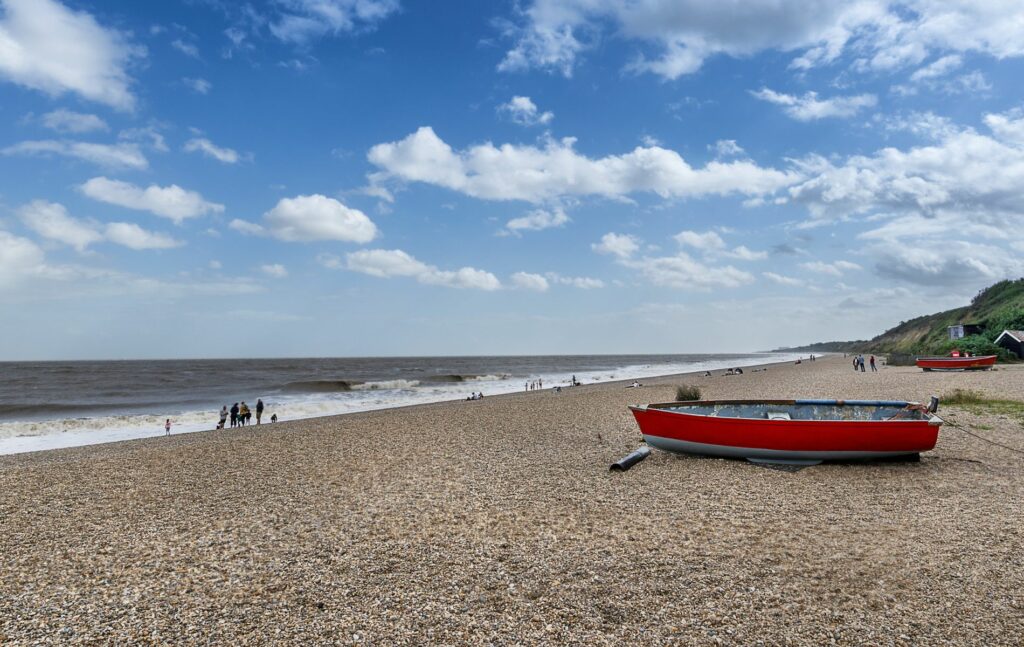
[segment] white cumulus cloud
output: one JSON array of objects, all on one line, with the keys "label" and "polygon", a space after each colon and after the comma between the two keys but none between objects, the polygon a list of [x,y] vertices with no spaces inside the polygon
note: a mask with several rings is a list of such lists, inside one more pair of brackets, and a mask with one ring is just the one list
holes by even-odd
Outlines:
[{"label": "white cumulus cloud", "polygon": [[186,42],[180,39],[176,39],[171,42],[172,47],[183,54],[189,57],[199,59],[200,55],[198,47],[195,44]]},{"label": "white cumulus cloud", "polygon": [[940,58],[926,66],[918,69],[911,75],[910,80],[915,82],[945,76],[951,71],[960,67],[964,63],[961,55],[951,54]]},{"label": "white cumulus cloud", "polygon": [[561,208],[554,208],[549,210],[543,209],[536,209],[523,216],[511,219],[505,225],[507,231],[514,233],[525,231],[536,231],[563,226],[571,220],[568,217]]},{"label": "white cumulus cloud", "polygon": [[831,263],[820,261],[805,262],[801,264],[802,267],[812,272],[839,277],[848,271],[859,270],[863,268],[855,263],[843,260],[839,260]]},{"label": "white cumulus cloud", "polygon": [[42,156],[57,155],[82,160],[105,167],[113,168],[144,169],[148,168],[148,161],[137,145],[131,143],[107,144],[62,140],[35,140],[22,142],[0,149],[0,153],[7,155],[23,155]]},{"label": "white cumulus cloud", "polygon": [[631,235],[610,232],[601,237],[600,243],[595,243],[591,245],[592,249],[597,252],[603,254],[611,255],[621,259],[625,259],[630,257],[639,250],[640,246],[637,238]]},{"label": "white cumulus cloud", "polygon": [[288,276],[288,272],[285,266],[281,264],[265,264],[260,266],[261,271],[269,276],[276,278],[284,278]]},{"label": "white cumulus cloud", "polygon": [[870,155],[855,155],[837,163],[820,157],[803,160],[806,180],[788,189],[790,200],[808,206],[814,223],[830,222],[861,214],[917,214],[933,218],[944,213],[970,214],[970,222],[991,224],[1017,231],[1024,215],[1024,116],[1012,111],[1008,113],[986,115],[983,119],[991,134],[980,133],[970,128],[958,128],[946,122],[936,123],[925,114],[923,131],[937,140],[933,143],[904,149],[886,147]]},{"label": "white cumulus cloud", "polygon": [[96,131],[105,131],[110,128],[105,121],[96,115],[72,111],[65,109],[57,109],[41,116],[40,120],[43,126],[52,130],[63,133],[79,134]]},{"label": "white cumulus cloud", "polygon": [[734,140],[730,139],[717,140],[714,145],[708,148],[713,151],[718,158],[726,157],[737,156],[745,153],[744,149]]},{"label": "white cumulus cloud", "polygon": [[135,250],[162,249],[181,247],[184,243],[165,234],[148,231],[136,224],[123,222],[113,222],[107,224],[104,231],[106,240]]},{"label": "white cumulus cloud", "polygon": [[549,289],[549,281],[542,275],[524,272],[517,272],[511,275],[511,282],[514,287],[522,289],[544,292]]},{"label": "white cumulus cloud", "polygon": [[205,79],[189,77],[185,77],[180,80],[188,89],[198,94],[209,94],[214,85]]},{"label": "white cumulus cloud", "polygon": [[85,251],[89,245],[104,241],[110,242],[137,250],[150,249],[163,249],[181,246],[183,243],[163,234],[148,231],[133,223],[115,222],[103,226],[91,221],[87,221],[71,216],[63,205],[43,200],[36,200],[18,208],[17,213],[26,227],[44,238],[65,244],[81,252]]},{"label": "white cumulus cloud", "polygon": [[13,235],[0,229],[0,289],[7,288],[19,283],[30,276],[36,274],[44,269],[45,256],[42,250],[31,240]]},{"label": "white cumulus cloud", "polygon": [[360,29],[371,28],[399,10],[400,6],[398,0],[285,0],[279,3],[282,10],[280,14],[269,26],[271,33],[280,40],[301,45],[311,40],[328,35],[336,35]]},{"label": "white cumulus cloud", "polygon": [[81,253],[90,245],[103,239],[102,235],[91,225],[71,216],[63,205],[43,200],[36,200],[20,207],[17,211],[18,216],[28,228],[42,237],[60,242],[74,248]]},{"label": "white cumulus cloud", "polygon": [[731,250],[723,252],[724,255],[735,259],[750,261],[755,261],[766,260],[769,255],[767,251],[758,251],[752,250],[743,245],[739,245]]},{"label": "white cumulus cloud", "polygon": [[800,175],[759,166],[748,160],[727,162],[713,161],[701,168],[692,168],[677,152],[658,147],[638,147],[628,153],[593,159],[574,151],[575,139],[547,140],[543,147],[508,144],[496,146],[488,142],[456,152],[429,127],[423,127],[400,141],[380,144],[371,148],[367,158],[383,170],[371,176],[371,183],[392,179],[429,183],[482,199],[538,202],[572,196],[622,197],[635,192],[653,192],[663,197],[695,197],[732,194],[757,195],[768,194],[799,181]]},{"label": "white cumulus cloud", "polygon": [[547,111],[541,112],[531,98],[526,96],[515,96],[508,102],[499,106],[498,111],[505,115],[514,122],[524,126],[545,125],[549,123],[553,120],[554,116],[553,112]]},{"label": "white cumulus cloud", "polygon": [[762,276],[777,284],[785,286],[796,287],[805,285],[803,280],[791,277],[772,272],[763,272]]},{"label": "white cumulus cloud", "polygon": [[223,205],[206,201],[199,193],[187,190],[175,185],[164,187],[153,185],[143,188],[124,181],[112,180],[105,177],[95,177],[82,184],[80,189],[86,196],[99,201],[131,209],[146,211],[173,221],[180,224],[183,220],[200,216],[210,213],[220,213],[224,211]]},{"label": "white cumulus cloud", "polygon": [[701,250],[718,250],[722,249],[726,246],[724,241],[718,233],[711,231],[700,233],[692,231],[682,231],[673,237],[681,245],[689,246]]},{"label": "white cumulus cloud", "polygon": [[209,93],[213,86],[211,82],[205,79],[196,77],[182,77],[182,83],[187,87],[198,94],[205,95]]},{"label": "white cumulus cloud", "polygon": [[841,96],[824,99],[819,99],[817,93],[812,91],[806,93],[801,97],[779,93],[767,88],[762,89],[750,92],[754,97],[783,107],[785,113],[794,119],[801,121],[811,121],[831,117],[842,118],[855,116],[862,109],[875,106],[877,102],[877,96],[866,94],[850,96]]},{"label": "white cumulus cloud", "polygon": [[363,212],[346,206],[337,200],[318,194],[281,199],[274,208],[264,213],[262,225],[236,219],[229,226],[244,233],[269,235],[281,240],[291,242],[303,242],[331,240],[360,243],[371,242],[378,234],[378,228]]},{"label": "white cumulus cloud", "polygon": [[837,62],[844,55],[855,57],[850,63],[853,70],[888,70],[919,64],[933,54],[979,52],[999,59],[1024,55],[1024,5],[1013,0],[989,2],[943,2],[936,0],[853,0],[849,2],[751,0],[744,2],[709,3],[705,0],[533,0],[522,6],[518,23],[506,25],[505,35],[515,41],[498,68],[504,72],[540,68],[571,75],[580,57],[605,39],[604,34],[656,48],[654,57],[641,55],[625,65],[627,69],[672,79],[697,72],[709,57],[724,55],[738,58],[769,50],[794,53],[793,69],[808,69]]},{"label": "white cumulus cloud", "polygon": [[735,288],[752,282],[755,278],[749,273],[738,269],[730,265],[720,266],[700,262],[683,252],[672,256],[656,257],[646,257],[635,259],[622,259],[618,261],[621,265],[637,270],[653,285],[693,291],[708,291],[715,288]]},{"label": "white cumulus cloud", "polygon": [[443,270],[422,262],[401,250],[390,250],[377,249],[352,252],[346,255],[346,269],[382,278],[401,277],[409,277],[425,284],[456,288],[465,288],[491,291],[501,289],[501,283],[492,273],[470,267],[464,267],[455,271]]},{"label": "white cumulus cloud", "polygon": [[135,99],[130,89],[131,83],[127,68],[133,59],[144,55],[144,49],[130,44],[121,32],[101,26],[90,13],[74,10],[54,0],[5,0],[0,5],[0,78],[55,96],[70,92],[86,99],[107,105],[120,110],[133,110]]},{"label": "white cumulus cloud", "polygon": [[545,275],[549,282],[555,283],[561,285],[565,285],[581,289],[599,289],[606,286],[602,280],[589,277],[574,277],[564,276],[554,272],[548,272]]},{"label": "white cumulus cloud", "polygon": [[194,138],[187,141],[182,149],[186,152],[200,152],[206,156],[227,164],[234,164],[240,161],[241,157],[238,152],[230,148],[220,147],[212,143],[209,139],[203,138]]}]

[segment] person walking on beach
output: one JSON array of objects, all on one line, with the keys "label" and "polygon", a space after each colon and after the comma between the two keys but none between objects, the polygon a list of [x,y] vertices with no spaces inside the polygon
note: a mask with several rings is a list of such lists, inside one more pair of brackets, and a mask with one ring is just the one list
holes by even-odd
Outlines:
[{"label": "person walking on beach", "polygon": [[228,409],[225,404],[220,412],[219,417],[219,421],[217,429],[223,429],[227,420],[229,414]]},{"label": "person walking on beach", "polygon": [[165,435],[169,437],[172,424],[170,419],[166,419],[165,426]]},{"label": "person walking on beach", "polygon": [[876,361],[875,355],[871,355],[870,358],[870,367],[872,372],[877,372]]},{"label": "person walking on beach", "polygon": [[230,425],[233,429],[238,425],[239,405],[236,401],[230,410]]},{"label": "person walking on beach", "polygon": [[261,399],[258,399],[256,406],[256,417],[257,425],[261,425],[261,417],[264,410],[264,405]]},{"label": "person walking on beach", "polygon": [[248,420],[248,418],[251,414],[249,408],[246,403],[242,401],[239,408],[239,422],[240,426],[245,426]]}]

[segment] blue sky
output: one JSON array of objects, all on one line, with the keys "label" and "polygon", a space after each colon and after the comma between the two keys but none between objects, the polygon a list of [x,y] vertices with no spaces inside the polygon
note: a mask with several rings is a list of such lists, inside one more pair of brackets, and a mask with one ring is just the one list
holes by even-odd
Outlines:
[{"label": "blue sky", "polygon": [[1018,2],[699,2],[695,0],[529,0],[502,3],[318,0],[132,2],[0,0],[0,359],[16,359],[751,351],[820,340],[870,337],[905,318],[963,304],[979,289],[997,280],[1024,275],[1024,96],[1024,7]]}]

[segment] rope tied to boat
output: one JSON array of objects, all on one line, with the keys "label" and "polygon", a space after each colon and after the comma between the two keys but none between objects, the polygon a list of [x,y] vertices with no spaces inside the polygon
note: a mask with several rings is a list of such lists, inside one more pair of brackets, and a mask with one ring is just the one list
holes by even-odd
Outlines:
[{"label": "rope tied to boat", "polygon": [[984,437],[980,435],[970,431],[952,420],[945,418],[944,422],[954,428],[966,434],[990,444],[996,446],[1000,447],[1019,454],[1024,455],[1024,450],[1006,445]]}]

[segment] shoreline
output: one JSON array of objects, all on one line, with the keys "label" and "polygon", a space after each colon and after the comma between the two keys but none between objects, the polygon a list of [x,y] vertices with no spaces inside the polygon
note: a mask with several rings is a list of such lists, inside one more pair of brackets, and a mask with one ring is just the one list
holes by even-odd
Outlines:
[{"label": "shoreline", "polygon": [[[46,434],[11,436],[0,439],[0,456],[39,452],[156,438],[165,436],[162,423],[150,429],[142,429],[135,427],[105,429],[85,431],[65,431]],[[461,402],[463,398],[448,398],[401,404],[390,404],[351,411],[288,418],[277,423],[309,420],[376,411],[383,411],[432,404]],[[699,373],[706,368],[690,372],[650,376],[633,376],[625,378],[588,383],[582,386],[592,386],[639,380],[652,380]],[[220,431],[205,424],[189,424],[179,431],[172,427],[172,436]],[[746,364],[741,360],[732,361],[720,360],[714,363],[728,364],[746,369],[794,362],[793,357],[775,362]],[[516,389],[484,396],[490,398],[525,393]],[[175,414],[148,414],[148,417],[170,417],[176,427]],[[33,424],[45,424],[51,421],[33,421]],[[476,389],[477,385],[466,383],[466,387]],[[210,411],[210,418],[216,417],[216,411]],[[721,371],[725,368],[712,368],[711,371]],[[273,424],[266,422],[259,428]],[[252,423],[249,427],[258,427]],[[21,424],[13,422],[5,424]],[[58,419],[52,422],[62,422]]]},{"label": "shoreline", "polygon": [[[968,374],[926,373],[907,367],[882,367],[878,373],[852,373],[841,357],[797,364],[767,364],[769,371],[706,379],[689,372],[642,380],[644,388],[627,390],[622,382],[472,401],[435,403],[290,422],[213,434],[193,434],[0,457],[0,561],[1,640],[10,644],[118,642],[312,644],[335,641],[378,644],[639,643],[827,644],[1012,645],[1024,631],[1020,600],[1024,465],[1022,457],[944,426],[937,445],[917,463],[828,463],[791,473],[727,459],[681,456],[658,451],[626,473],[609,473],[608,464],[636,448],[641,437],[626,404],[671,400],[678,382],[696,383],[708,399],[823,397],[917,399],[966,387],[993,397],[1018,397],[1024,390],[1024,365]],[[940,415],[999,443],[1024,448],[1024,426],[1002,413],[940,407]]]}]

